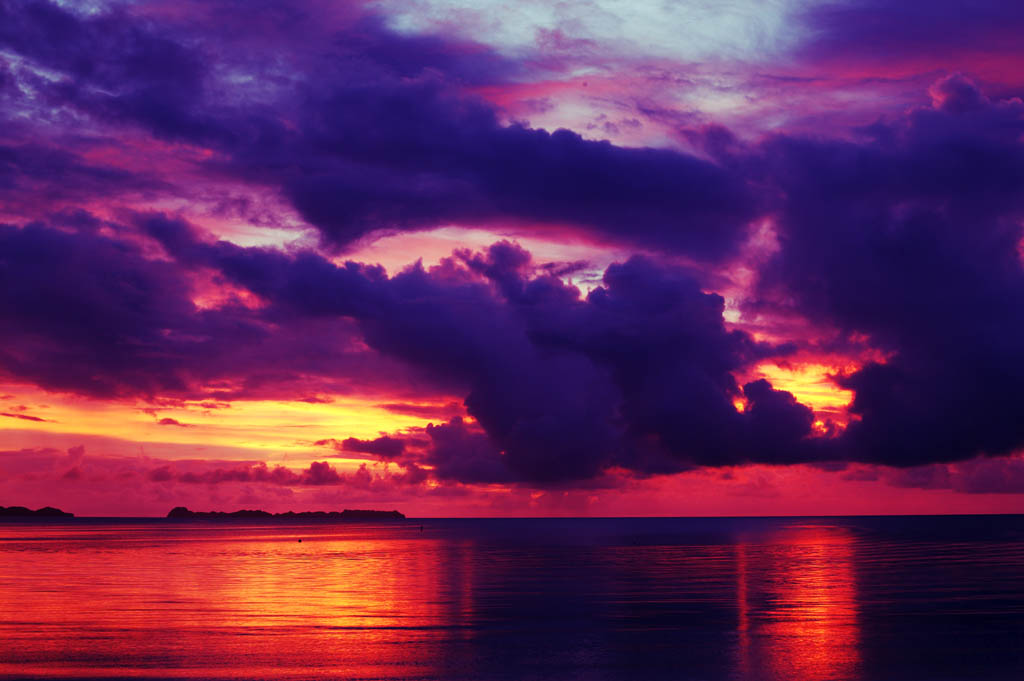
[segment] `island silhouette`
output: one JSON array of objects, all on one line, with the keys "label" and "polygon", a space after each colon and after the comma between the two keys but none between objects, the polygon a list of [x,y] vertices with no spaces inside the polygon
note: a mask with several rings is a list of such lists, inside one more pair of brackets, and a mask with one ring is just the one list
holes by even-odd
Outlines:
[{"label": "island silhouette", "polygon": [[207,512],[192,511],[185,507],[181,506],[172,509],[166,517],[170,519],[183,520],[266,520],[279,521],[306,520],[340,521],[363,520],[405,520],[405,515],[396,510],[391,511],[346,509],[340,512],[336,511],[319,511],[272,513],[261,510],[240,510],[232,512],[211,511]]},{"label": "island silhouette", "polygon": [[4,507],[0,506],[0,518],[20,518],[24,517],[47,518],[69,518],[74,517],[74,513],[64,512],[59,509],[47,506],[34,511],[26,507],[18,506]]}]

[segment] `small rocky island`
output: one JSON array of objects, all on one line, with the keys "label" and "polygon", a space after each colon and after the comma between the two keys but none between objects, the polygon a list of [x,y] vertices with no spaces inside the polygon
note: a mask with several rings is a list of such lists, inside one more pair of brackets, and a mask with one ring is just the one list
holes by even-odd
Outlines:
[{"label": "small rocky island", "polygon": [[261,510],[240,510],[232,512],[200,512],[192,511],[185,507],[176,507],[167,514],[167,518],[179,520],[208,520],[219,521],[242,520],[273,521],[331,521],[402,520],[406,517],[398,511],[358,510],[346,509],[340,512],[329,511],[271,513]]},{"label": "small rocky island", "polygon": [[0,506],[0,518],[74,518],[74,513],[65,512],[55,508],[47,506],[34,511],[28,508],[20,506],[16,506],[6,507]]}]

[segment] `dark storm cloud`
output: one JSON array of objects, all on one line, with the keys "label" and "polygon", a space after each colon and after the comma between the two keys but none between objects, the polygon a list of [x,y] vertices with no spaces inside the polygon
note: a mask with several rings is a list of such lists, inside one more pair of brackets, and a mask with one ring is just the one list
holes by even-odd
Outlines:
[{"label": "dark storm cloud", "polygon": [[[167,188],[164,183],[144,173],[133,172],[88,162],[76,153],[48,145],[22,141],[3,144],[4,133],[0,127],[0,201],[7,213],[34,216],[57,210],[63,205],[89,202],[99,196],[115,196],[135,192],[147,192]],[[0,126],[3,124],[3,112],[0,106]]]},{"label": "dark storm cloud", "polygon": [[[184,389],[184,380],[179,374],[183,354],[199,351],[204,344],[195,336],[207,336],[221,323],[211,319],[206,331],[182,293],[182,281],[173,264],[147,261],[130,245],[89,234],[71,234],[35,224],[24,227],[0,226],[0,326],[4,331],[4,344],[0,352],[0,364],[10,374],[49,389],[79,390],[98,395],[113,395],[125,389],[145,393]],[[163,333],[174,328],[190,333],[177,336]]]},{"label": "dark storm cloud", "polygon": [[[304,377],[322,377],[326,388],[332,381],[353,379],[371,385],[393,381],[394,370],[361,349],[351,324],[342,320],[278,320],[230,301],[214,309],[198,309],[190,299],[191,281],[177,264],[148,258],[137,244],[74,227],[74,221],[60,221],[58,227],[35,223],[20,227],[0,225],[0,332],[5,340],[0,348],[0,371],[6,376],[31,382],[49,390],[73,392],[97,397],[199,395],[212,389],[219,396],[242,397],[273,393],[275,386]],[[307,382],[284,391],[287,398],[295,397],[294,391],[310,392]]]},{"label": "dark storm cloud", "polygon": [[0,145],[0,191],[31,191],[40,180],[52,181],[54,186],[63,186],[72,191],[77,190],[79,197],[88,197],[113,189],[123,190],[126,186],[137,185],[139,181],[136,174],[90,165],[72,153],[59,149],[30,144],[17,145]]},{"label": "dark storm cloud", "polygon": [[160,135],[172,138],[224,142],[231,138],[226,128],[197,108],[203,93],[206,66],[203,54],[121,9],[95,14],[80,15],[50,2],[6,0],[0,4],[0,45],[20,56],[30,59],[32,64],[60,74],[61,78],[38,83],[49,105],[71,105],[108,122],[143,121]]},{"label": "dark storm cloud", "polygon": [[369,16],[329,34],[293,35],[294,41],[271,41],[246,62],[231,50],[233,33],[197,25],[158,25],[122,10],[83,16],[46,2],[5,2],[0,8],[0,45],[60,76],[46,87],[48,109],[60,104],[108,125],[134,124],[164,138],[218,150],[209,170],[279,189],[331,244],[344,246],[372,232],[425,229],[452,222],[514,221],[586,226],[605,238],[717,260],[733,251],[758,203],[742,180],[703,160],[670,150],[624,148],[584,138],[568,130],[547,131],[502,124],[491,106],[465,92],[465,85],[508,77],[511,66],[483,47],[444,42],[439,37],[399,36]]},{"label": "dark storm cloud", "polygon": [[[379,86],[341,93],[317,105],[304,132],[303,149],[335,150],[303,168],[298,158],[269,159],[275,166],[283,162],[296,171],[266,180],[280,181],[301,213],[336,243],[345,244],[375,230],[421,229],[451,222],[485,222],[503,218],[547,223],[583,225],[608,238],[649,247],[669,249],[715,260],[731,252],[744,232],[745,222],[754,215],[754,201],[741,182],[709,163],[673,151],[619,148],[606,142],[589,141],[568,130],[548,131],[499,125],[493,113],[482,105],[451,98],[431,82],[421,85],[402,84],[389,93]],[[259,168],[265,158],[238,156],[247,168]],[[308,162],[313,157],[303,150],[300,157]]]},{"label": "dark storm cloud", "polygon": [[351,452],[372,454],[386,459],[395,458],[401,455],[405,448],[405,441],[398,438],[382,436],[372,440],[363,440],[355,438],[347,438],[340,443],[339,450]]},{"label": "dark storm cloud", "polygon": [[1005,454],[1024,445],[1024,408],[1018,396],[1024,375],[1024,280],[1020,250],[1024,209],[1024,105],[1019,101],[989,102],[966,77],[953,75],[932,87],[934,106],[913,111],[902,121],[872,125],[858,143],[777,138],[761,150],[762,160],[787,197],[777,219],[781,250],[761,275],[764,298],[791,301],[801,315],[853,333],[868,334],[871,344],[892,356],[884,363],[871,363],[838,381],[856,394],[850,411],[858,417],[841,438],[846,457],[901,466],[966,459],[978,453]]},{"label": "dark storm cloud", "polygon": [[[152,215],[141,222],[181,263],[218,269],[234,282],[255,292],[286,316],[343,316],[355,319],[369,347],[430,373],[458,378],[468,389],[464,405],[478,425],[471,429],[458,419],[426,431],[435,446],[427,459],[441,477],[463,477],[477,482],[519,480],[545,484],[590,478],[615,465],[646,473],[677,471],[697,464],[722,465],[752,460],[784,463],[820,457],[811,434],[811,410],[762,381],[739,387],[730,373],[752,361],[788,350],[754,342],[746,333],[726,330],[722,317],[724,302],[720,296],[705,293],[687,272],[637,257],[607,269],[603,285],[581,300],[578,290],[547,274],[531,275],[530,254],[511,244],[499,242],[482,255],[464,253],[429,271],[415,265],[390,278],[380,269],[351,262],[338,266],[312,252],[285,252],[198,241],[188,225]],[[750,407],[740,414],[732,403],[743,395]]]},{"label": "dark storm cloud", "polygon": [[447,423],[438,425],[431,424],[425,430],[431,442],[425,460],[434,467],[434,473],[436,477],[447,480],[456,480],[468,483],[494,483],[515,481],[518,477],[504,462],[501,455],[487,434],[477,429],[468,428],[461,417],[455,417]]}]

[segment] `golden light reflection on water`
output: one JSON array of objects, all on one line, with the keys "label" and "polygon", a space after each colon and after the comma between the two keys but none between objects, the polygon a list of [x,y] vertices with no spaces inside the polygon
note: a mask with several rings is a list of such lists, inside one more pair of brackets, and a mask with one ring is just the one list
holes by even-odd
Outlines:
[{"label": "golden light reflection on water", "polygon": [[[22,565],[0,564],[0,608],[10,615],[0,629],[0,674],[70,677],[123,676],[261,678],[327,675],[336,678],[440,678],[438,645],[452,640],[452,632],[465,625],[472,611],[472,564],[460,545],[418,537],[418,525],[389,529],[386,540],[376,538],[372,527],[223,528],[181,527],[170,540],[156,540],[142,528],[96,529],[92,536],[67,539],[55,528],[50,536],[26,536],[27,551],[3,554],[23,559]],[[43,554],[46,574],[35,571],[30,554]],[[4,527],[6,543],[22,528]]]},{"label": "golden light reflection on water", "polygon": [[756,544],[740,543],[735,546],[737,584],[736,593],[738,621],[737,668],[739,679],[783,679],[791,681],[818,681],[856,678],[860,664],[858,611],[854,548],[854,538],[848,530],[830,525],[805,524],[786,528],[767,541],[761,540]]}]

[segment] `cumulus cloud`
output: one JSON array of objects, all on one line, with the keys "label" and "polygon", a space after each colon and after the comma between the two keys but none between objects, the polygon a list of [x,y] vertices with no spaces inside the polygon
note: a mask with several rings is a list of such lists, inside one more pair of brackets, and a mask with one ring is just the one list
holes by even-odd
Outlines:
[{"label": "cumulus cloud", "polygon": [[173,418],[166,417],[158,420],[157,425],[168,426],[187,427],[191,427],[192,424],[183,423]]},{"label": "cumulus cloud", "polygon": [[[6,339],[0,354],[0,372],[11,378],[29,381],[46,389],[72,392],[103,398],[127,396],[230,399],[263,395],[306,400],[310,389],[342,390],[345,383],[377,386],[408,382],[407,371],[399,380],[392,365],[361,347],[356,330],[343,319],[279,319],[230,299],[216,308],[198,308],[192,300],[192,283],[187,272],[173,263],[151,258],[137,242],[80,228],[75,223],[57,218],[54,224],[0,225],[0,320]],[[224,404],[206,399],[206,409]]]},{"label": "cumulus cloud", "polygon": [[966,459],[979,453],[1006,454],[1024,446],[1024,413],[1016,396],[1024,364],[1024,277],[1019,252],[1024,214],[1024,105],[1020,100],[990,101],[966,78],[957,75],[937,83],[935,106],[912,110],[903,120],[871,126],[860,143],[778,137],[758,151],[766,171],[776,177],[785,196],[776,222],[781,248],[761,274],[761,298],[770,305],[787,300],[799,315],[868,337],[872,345],[890,355],[884,363],[872,362],[838,380],[856,395],[850,410],[857,417],[842,438],[848,457],[902,466]]},{"label": "cumulus cloud", "polygon": [[[310,251],[291,253],[200,241],[188,225],[149,215],[142,224],[179,261],[194,267],[212,267],[262,297],[270,307],[291,315],[340,316],[355,320],[370,348],[422,370],[456,378],[468,388],[464,405],[488,439],[466,433],[460,420],[449,421],[452,438],[442,439],[443,429],[430,437],[444,440],[445,451],[460,449],[473,459],[471,476],[549,483],[590,478],[615,465],[645,473],[680,471],[695,464],[726,465],[751,460],[785,463],[819,458],[808,408],[762,381],[740,388],[731,373],[753,360],[789,351],[725,329],[722,297],[704,292],[688,272],[639,257],[607,268],[602,285],[583,298],[579,291],[546,272],[530,275],[528,253],[508,242],[497,243],[484,254],[463,253],[431,271],[415,265],[390,278],[380,269],[352,262],[339,266]],[[451,456],[439,453],[438,471],[455,470]],[[739,413],[732,402],[745,395],[751,408]]]},{"label": "cumulus cloud", "polygon": [[[502,80],[510,74],[509,63],[484,47],[443,41],[439,36],[401,36],[370,15],[340,23],[335,33],[324,36],[311,7],[292,9],[278,36],[307,27],[300,41],[268,41],[259,52],[267,56],[241,61],[229,47],[239,38],[214,22],[154,25],[121,10],[84,15],[47,2],[5,2],[0,13],[0,45],[54,75],[46,85],[46,110],[61,106],[104,125],[135,125],[160,138],[218,152],[212,170],[276,189],[332,244],[345,246],[373,232],[426,229],[450,222],[518,221],[542,225],[578,225],[626,243],[687,253],[699,258],[719,259],[731,253],[754,215],[758,199],[741,179],[704,160],[674,150],[626,148],[586,139],[568,129],[549,131],[501,122],[495,108],[464,90],[473,79]],[[305,48],[313,40],[322,54]],[[266,78],[276,69],[274,86]]]},{"label": "cumulus cloud", "polygon": [[404,440],[397,438],[384,436],[371,440],[362,440],[355,438],[347,438],[340,443],[339,450],[360,453],[367,453],[386,458],[395,458],[401,455],[405,448]]}]

